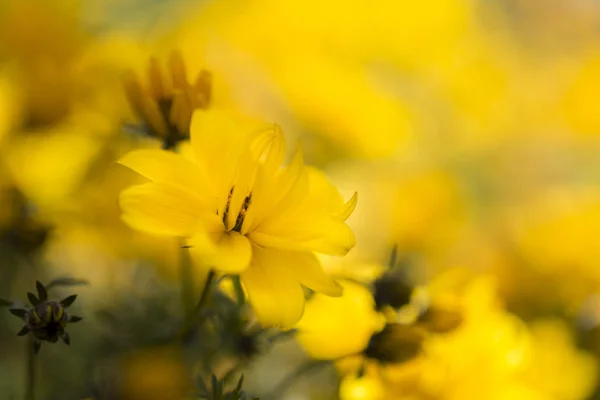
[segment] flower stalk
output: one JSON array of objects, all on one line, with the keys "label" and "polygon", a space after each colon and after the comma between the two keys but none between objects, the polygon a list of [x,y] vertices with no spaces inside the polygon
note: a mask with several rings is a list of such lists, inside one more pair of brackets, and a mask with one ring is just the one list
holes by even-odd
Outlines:
[{"label": "flower stalk", "polygon": [[25,392],[25,400],[35,400],[36,369],[36,356],[35,341],[34,337],[30,335],[29,339],[26,343],[27,360],[26,369]]},{"label": "flower stalk", "polygon": [[181,337],[184,342],[190,339],[201,318],[202,313],[209,302],[210,296],[212,292],[212,287],[215,283],[216,273],[212,268],[207,275],[206,281],[198,302],[193,310],[193,312],[188,315],[181,332]]}]

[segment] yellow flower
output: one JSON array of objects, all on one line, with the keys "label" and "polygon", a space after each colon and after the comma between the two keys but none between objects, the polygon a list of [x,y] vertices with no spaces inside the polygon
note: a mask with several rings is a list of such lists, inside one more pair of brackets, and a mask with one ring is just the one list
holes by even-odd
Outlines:
[{"label": "yellow flower", "polygon": [[125,82],[126,93],[133,109],[146,124],[151,136],[162,139],[164,149],[173,148],[180,140],[189,139],[190,124],[194,110],[208,107],[211,97],[211,74],[205,70],[201,70],[192,84],[188,82],[185,63],[180,52],[171,52],[168,65],[170,76],[166,78],[156,57],[150,57],[148,72],[148,87],[143,86],[135,73],[131,71],[126,75]]},{"label": "yellow flower", "polygon": [[534,387],[544,395],[539,398],[556,398],[573,400],[587,398],[596,385],[598,368],[597,360],[591,355],[577,348],[574,338],[569,329],[567,323],[558,319],[535,320],[531,325],[530,329],[534,340],[530,359],[527,367],[520,376],[521,384],[525,386]]},{"label": "yellow flower", "polygon": [[370,374],[366,374],[360,378],[348,377],[342,379],[340,386],[340,398],[346,400],[381,400],[385,399],[385,391],[380,379]]},{"label": "yellow flower", "polygon": [[534,324],[531,329],[515,316],[505,311],[496,293],[495,279],[489,275],[475,276],[465,269],[452,269],[438,276],[422,289],[427,292],[426,309],[415,321],[402,324],[388,322],[382,330],[383,322],[375,311],[375,303],[369,291],[361,285],[354,283],[344,283],[344,295],[339,298],[327,298],[316,294],[309,302],[304,316],[298,325],[298,341],[312,357],[336,360],[336,365],[341,376],[340,397],[345,400],[419,399],[430,398],[450,400],[476,398],[504,399],[513,398],[551,398],[580,399],[589,394],[594,385],[596,365],[591,356],[575,349],[567,326],[559,322],[546,321]]},{"label": "yellow flower", "polygon": [[[600,278],[600,272],[597,267],[600,257],[600,249],[597,244],[600,231],[600,193],[594,186],[570,187],[566,186],[544,191],[538,196],[507,213],[510,237],[521,263],[516,263],[509,272],[513,275],[514,285],[529,304],[552,306],[558,302],[564,306],[567,312],[576,313],[588,296],[596,292]],[[550,294],[540,282],[552,282],[554,289]]]},{"label": "yellow flower", "polygon": [[344,221],[354,210],[357,200],[356,193],[346,204],[335,189],[319,171],[304,165],[301,149],[297,149],[290,164],[282,168],[285,149],[283,134],[278,126],[254,132],[240,124],[227,112],[215,111],[209,112],[197,111],[192,121],[191,136],[194,160],[162,150],[140,150],[129,153],[120,162],[153,182],[133,187],[123,192],[120,199],[124,219],[131,227],[151,233],[187,238],[191,253],[198,263],[224,273],[239,274],[259,321],[265,325],[291,327],[301,318],[304,306],[303,285],[327,295],[338,296],[342,293],[339,285],[325,274],[314,252],[336,255],[345,255],[355,244],[354,235]]},{"label": "yellow flower", "polygon": [[305,313],[297,326],[298,332],[297,339],[301,345],[310,356],[317,359],[327,359],[331,360],[359,353],[366,348],[373,333],[381,329],[383,324],[383,317],[376,312],[374,299],[368,289],[360,284],[348,281],[340,282],[344,290],[343,296],[335,298],[327,297],[317,294],[307,303]]}]

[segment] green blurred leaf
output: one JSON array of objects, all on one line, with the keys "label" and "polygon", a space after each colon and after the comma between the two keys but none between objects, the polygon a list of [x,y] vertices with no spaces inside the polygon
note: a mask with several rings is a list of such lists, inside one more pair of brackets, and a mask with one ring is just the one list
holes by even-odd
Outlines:
[{"label": "green blurred leaf", "polygon": [[41,303],[40,299],[37,298],[33,293],[29,292],[28,291],[27,295],[29,302],[34,306],[36,306],[40,304]]},{"label": "green blurred leaf", "polygon": [[47,290],[41,282],[37,281],[36,282],[36,288],[38,292],[38,296],[41,301],[45,301],[48,300],[48,295]]},{"label": "green blurred leaf", "polygon": [[31,331],[29,327],[26,324],[17,334],[18,336],[22,336],[27,335]]},{"label": "green blurred leaf", "polygon": [[243,386],[244,376],[243,374],[242,374],[237,384],[235,389],[233,390],[236,392],[241,392]]},{"label": "green blurred leaf", "polygon": [[48,290],[51,288],[59,286],[67,286],[65,287],[74,286],[89,285],[89,282],[86,280],[73,278],[71,277],[65,277],[61,278],[57,278],[53,280],[45,286],[46,290]]},{"label": "green blurred leaf", "polygon": [[25,309],[10,309],[9,312],[14,315],[20,318],[24,318],[27,312]]},{"label": "green blurred leaf", "polygon": [[71,295],[62,300],[60,302],[61,305],[66,308],[72,305],[75,301],[77,297],[77,295]]}]

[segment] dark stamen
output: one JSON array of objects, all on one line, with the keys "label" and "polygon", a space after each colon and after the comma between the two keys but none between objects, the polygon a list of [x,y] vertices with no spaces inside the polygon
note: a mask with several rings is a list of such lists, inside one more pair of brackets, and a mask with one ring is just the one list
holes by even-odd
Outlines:
[{"label": "dark stamen", "polygon": [[252,192],[246,196],[242,205],[239,213],[237,217],[235,225],[232,231],[241,232],[241,229],[248,209],[251,203],[252,196]]},{"label": "dark stamen", "polygon": [[230,190],[228,196],[222,219],[223,221],[224,226],[227,231],[228,228],[228,216],[230,205],[232,198],[235,186],[233,186]]}]

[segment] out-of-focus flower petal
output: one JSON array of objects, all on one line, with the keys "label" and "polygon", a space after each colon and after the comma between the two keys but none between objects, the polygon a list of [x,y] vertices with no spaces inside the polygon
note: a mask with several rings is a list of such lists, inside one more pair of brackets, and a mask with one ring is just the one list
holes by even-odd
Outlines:
[{"label": "out-of-focus flower petal", "polygon": [[354,354],[363,351],[367,346],[371,336],[382,327],[383,319],[375,310],[374,300],[370,292],[362,285],[346,281],[340,281],[344,291],[342,297],[331,297],[315,294],[307,303],[304,315],[297,326],[299,330],[297,338],[301,345],[312,357],[320,359],[333,359]]},{"label": "out-of-focus flower petal", "polygon": [[279,326],[285,329],[292,328],[302,316],[304,309],[304,294],[300,285],[295,276],[282,265],[277,253],[253,245],[253,255],[251,267],[241,274],[242,281],[248,294],[248,299],[260,323],[266,326]]},{"label": "out-of-focus flower petal", "polygon": [[268,249],[275,259],[277,258],[281,267],[287,269],[303,285],[317,292],[330,296],[338,297],[342,295],[343,289],[336,281],[326,274],[318,258],[311,252],[290,251],[274,249]]}]

